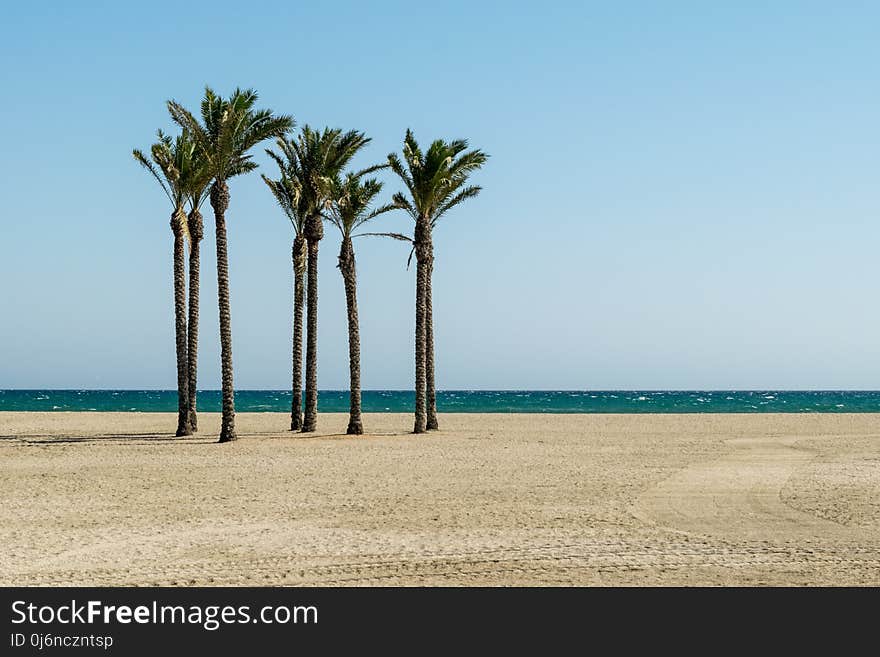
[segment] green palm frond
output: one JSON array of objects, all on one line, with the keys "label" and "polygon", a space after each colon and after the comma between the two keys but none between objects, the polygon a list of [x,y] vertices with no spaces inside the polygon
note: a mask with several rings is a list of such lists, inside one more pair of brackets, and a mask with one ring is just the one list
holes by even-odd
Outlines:
[{"label": "green palm frond", "polygon": [[230,164],[226,178],[227,179],[240,175],[245,174],[258,168],[258,164],[249,158],[243,158]]},{"label": "green palm frond", "polygon": [[143,152],[135,148],[132,153],[135,160],[143,166],[157,181],[160,185],[163,191],[170,201],[174,204],[174,198],[166,182],[160,174],[156,167],[147,157]]},{"label": "green palm frond", "polygon": [[365,218],[365,222],[370,220],[380,215],[400,208],[395,204],[391,203],[380,206],[371,211]]},{"label": "green palm frond", "polygon": [[389,167],[404,183],[413,198],[415,198],[416,194],[414,183],[407,167],[406,168],[395,153],[391,153],[387,156]]},{"label": "green palm frond", "polygon": [[488,155],[479,150],[475,150],[466,153],[455,159],[450,163],[449,172],[450,177],[457,179],[465,177],[479,169],[483,166],[488,159]]},{"label": "green palm frond", "polygon": [[480,186],[468,186],[449,199],[444,202],[438,209],[431,221],[432,227],[434,227],[439,219],[449,210],[466,200],[477,196],[482,189]]},{"label": "green palm frond", "polygon": [[414,220],[418,220],[419,212],[406,197],[403,193],[397,192],[392,197],[392,204],[398,209],[406,210]]},{"label": "green palm frond", "polygon": [[[265,153],[275,162],[279,169],[279,170],[284,171],[287,165],[287,163],[284,158],[276,153],[270,149],[265,149]],[[283,148],[283,144],[285,144],[284,140],[279,140],[282,145],[282,152],[284,152]]]},{"label": "green palm frond", "polygon": [[378,171],[384,170],[389,168],[389,164],[386,162],[369,166],[354,173],[353,175],[359,178],[369,175]]},{"label": "green palm frond", "polygon": [[277,180],[270,179],[265,174],[261,174],[262,179],[269,189],[279,206],[285,214],[293,227],[296,235],[301,235],[303,231],[306,217],[301,208],[301,195],[295,183],[288,178],[286,178],[282,171],[282,177]]}]

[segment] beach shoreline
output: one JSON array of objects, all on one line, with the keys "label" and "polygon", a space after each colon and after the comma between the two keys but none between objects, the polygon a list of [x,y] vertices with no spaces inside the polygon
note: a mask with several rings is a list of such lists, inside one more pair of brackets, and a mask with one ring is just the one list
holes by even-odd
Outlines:
[{"label": "beach shoreline", "polygon": [[364,437],[344,437],[347,414],[320,414],[316,435],[287,432],[288,414],[243,412],[235,418],[239,441],[218,446],[219,414],[201,413],[198,436],[174,439],[174,413],[0,412],[0,542],[0,585],[880,585],[880,414],[440,414],[441,431],[412,436],[412,414],[364,414]]}]

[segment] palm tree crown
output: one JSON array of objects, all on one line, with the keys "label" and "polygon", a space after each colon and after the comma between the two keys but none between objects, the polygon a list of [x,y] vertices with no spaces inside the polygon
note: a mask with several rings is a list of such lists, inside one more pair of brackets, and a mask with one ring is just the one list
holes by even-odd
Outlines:
[{"label": "palm tree crown", "polygon": [[[353,130],[344,133],[339,129],[314,130],[306,124],[295,139],[280,139],[276,141],[282,156],[269,152],[290,179],[295,182],[300,202],[300,207],[310,214],[319,214],[325,209],[331,199],[333,183],[357,152],[372,140],[362,132]],[[371,167],[357,173],[363,176],[379,167]]]},{"label": "palm tree crown", "polygon": [[332,198],[328,215],[328,219],[339,229],[343,239],[354,237],[356,230],[379,215],[397,208],[395,204],[388,204],[373,209],[373,202],[382,189],[382,183],[373,178],[363,180],[358,173],[348,173],[343,179],[337,178],[333,181],[332,190]]},{"label": "palm tree crown", "polygon": [[424,154],[413,136],[412,130],[407,129],[403,150],[404,164],[395,152],[388,155],[388,166],[404,183],[409,193],[409,197],[400,192],[394,194],[393,201],[395,207],[406,210],[415,220],[428,219],[432,228],[445,213],[465,200],[479,194],[481,186],[465,185],[470,174],[480,168],[489,157],[484,152],[477,149],[468,151],[468,140],[459,139],[448,142],[440,139],[434,141]]},{"label": "palm tree crown", "polygon": [[236,89],[228,100],[218,96],[208,87],[201,105],[202,123],[198,121],[192,114],[176,101],[168,101],[168,108],[173,120],[192,134],[193,139],[204,157],[206,166],[212,178],[218,181],[225,181],[232,177],[248,172],[256,168],[257,164],[252,161],[249,151],[255,145],[267,139],[285,134],[293,125],[292,117],[285,115],[274,115],[271,110],[255,110],[254,105],[258,97],[256,91]]},{"label": "palm tree crown", "polygon": [[150,157],[135,148],[132,153],[135,160],[151,173],[158,182],[175,209],[182,209],[186,200],[190,197],[190,191],[199,185],[199,181],[204,174],[194,142],[189,132],[185,130],[174,139],[159,129],[157,133],[158,141],[150,147]]},{"label": "palm tree crown", "polygon": [[201,149],[194,147],[192,152],[188,175],[185,178],[183,189],[191,211],[198,211],[204,202],[209,196],[210,184],[213,177],[212,172],[205,157]]},{"label": "palm tree crown", "polygon": [[305,221],[309,212],[309,206],[305,196],[302,191],[302,184],[297,157],[289,141],[284,138],[278,138],[277,143],[281,155],[267,148],[266,152],[278,165],[280,175],[279,179],[272,179],[264,174],[260,175],[291,224],[297,237],[302,237],[304,230]]}]

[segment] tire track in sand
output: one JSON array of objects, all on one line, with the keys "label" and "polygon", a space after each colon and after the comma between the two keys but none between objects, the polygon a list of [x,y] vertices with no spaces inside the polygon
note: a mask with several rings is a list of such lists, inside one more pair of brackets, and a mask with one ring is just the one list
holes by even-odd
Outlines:
[{"label": "tire track in sand", "polygon": [[735,438],[724,441],[735,450],[718,459],[689,467],[671,476],[640,496],[629,510],[640,520],[683,532],[739,540],[770,542],[850,542],[865,537],[859,530],[796,509],[784,503],[781,497],[782,488],[793,474],[815,458],[814,452],[796,446],[799,436],[776,436],[756,438]]}]

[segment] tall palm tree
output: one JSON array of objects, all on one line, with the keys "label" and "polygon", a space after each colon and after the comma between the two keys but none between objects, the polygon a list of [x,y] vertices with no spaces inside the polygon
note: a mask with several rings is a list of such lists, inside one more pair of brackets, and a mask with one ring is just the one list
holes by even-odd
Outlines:
[{"label": "tall palm tree", "polygon": [[445,213],[462,202],[479,194],[481,187],[466,184],[471,173],[482,167],[489,157],[479,149],[468,150],[468,141],[461,139],[448,142],[441,139],[433,141],[427,151],[423,153],[410,130],[407,130],[402,151],[403,161],[394,153],[388,154],[388,166],[404,182],[408,193],[396,192],[392,200],[395,207],[406,210],[416,223],[413,238],[400,235],[393,236],[412,242],[417,264],[415,361],[415,396],[416,400],[414,434],[439,428],[436,411],[436,395],[434,379],[434,359],[432,297],[433,249],[432,232],[438,221]]},{"label": "tall palm tree", "polygon": [[352,238],[357,236],[355,231],[379,215],[394,209],[395,205],[387,205],[376,208],[372,207],[373,201],[382,189],[382,183],[375,179],[362,180],[357,174],[350,173],[342,179],[337,178],[334,182],[329,217],[339,230],[342,238],[338,264],[344,283],[347,307],[349,342],[350,389],[350,416],[346,434],[355,435],[363,434],[361,411],[360,355],[360,348],[355,255]]},{"label": "tall palm tree", "polygon": [[187,217],[184,207],[187,196],[187,179],[195,154],[194,142],[186,131],[174,139],[160,130],[158,134],[158,141],[151,146],[149,159],[142,151],[136,149],[132,152],[134,159],[153,175],[172,204],[173,208],[170,224],[174,238],[173,261],[173,277],[175,320],[175,333],[178,397],[178,423],[176,435],[182,436],[191,434],[189,419],[189,391],[187,349],[186,289],[185,272],[185,245],[188,233]]},{"label": "tall palm tree", "polygon": [[357,152],[371,140],[361,132],[355,131],[343,132],[338,129],[315,130],[306,125],[295,139],[279,140],[278,145],[282,153],[288,175],[297,183],[305,216],[303,231],[307,244],[307,322],[305,394],[305,409],[302,432],[315,432],[317,417],[317,323],[318,301],[318,263],[319,243],[323,236],[323,213],[329,201],[333,178],[338,176]]},{"label": "tall palm tree", "polygon": [[306,241],[304,236],[305,222],[308,212],[296,173],[296,159],[286,140],[278,139],[280,155],[267,148],[266,153],[275,160],[280,170],[280,178],[276,181],[263,174],[262,178],[293,227],[294,235],[292,250],[293,283],[294,289],[293,299],[292,356],[292,378],[291,431],[301,430],[303,424],[302,395],[302,335],[303,327],[304,283],[306,268]]},{"label": "tall palm tree", "polygon": [[197,404],[197,369],[200,279],[200,243],[203,237],[203,220],[200,209],[209,192],[211,174],[200,151],[196,149],[193,154],[193,158],[190,170],[185,179],[184,187],[189,205],[189,213],[187,219],[190,241],[189,264],[189,274],[188,341],[187,348],[188,370],[188,402],[189,408],[188,419],[190,431],[194,433],[198,431]]},{"label": "tall palm tree", "polygon": [[201,106],[202,123],[180,104],[172,100],[168,102],[168,108],[173,120],[192,134],[195,143],[205,161],[213,181],[210,190],[210,200],[215,219],[218,284],[218,296],[221,354],[222,400],[222,423],[219,442],[235,441],[232,347],[226,226],[225,215],[229,202],[228,179],[253,170],[258,166],[251,160],[250,149],[264,140],[284,135],[294,124],[290,116],[276,116],[269,110],[255,110],[254,105],[258,97],[256,91],[236,89],[228,100],[218,96],[207,87]]}]

